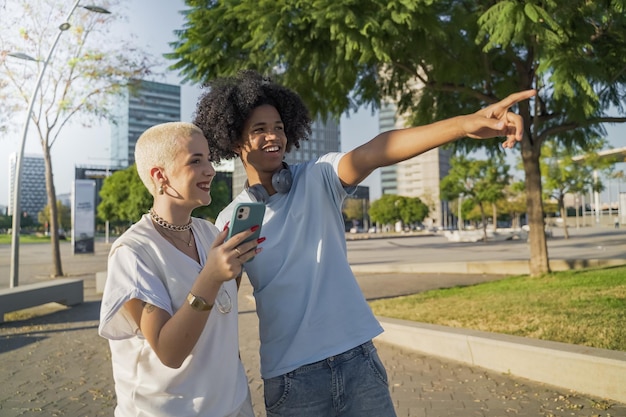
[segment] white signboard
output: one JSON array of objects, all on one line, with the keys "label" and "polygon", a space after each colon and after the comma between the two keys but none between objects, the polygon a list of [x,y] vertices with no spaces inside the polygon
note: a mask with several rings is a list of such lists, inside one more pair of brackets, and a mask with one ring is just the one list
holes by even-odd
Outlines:
[{"label": "white signboard", "polygon": [[93,180],[75,180],[72,192],[72,231],[71,238],[74,254],[94,253],[95,221],[95,196],[96,182]]}]

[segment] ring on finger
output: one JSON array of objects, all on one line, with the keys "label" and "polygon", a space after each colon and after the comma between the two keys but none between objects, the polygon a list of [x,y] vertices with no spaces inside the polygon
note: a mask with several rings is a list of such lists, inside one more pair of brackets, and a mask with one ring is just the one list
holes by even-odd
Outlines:
[{"label": "ring on finger", "polygon": [[239,248],[235,248],[234,251],[236,251],[238,255],[239,258],[242,254]]}]

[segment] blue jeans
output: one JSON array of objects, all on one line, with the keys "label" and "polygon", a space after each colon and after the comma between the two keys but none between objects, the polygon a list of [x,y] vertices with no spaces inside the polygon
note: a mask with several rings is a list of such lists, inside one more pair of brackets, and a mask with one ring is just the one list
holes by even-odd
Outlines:
[{"label": "blue jeans", "polygon": [[283,375],[264,380],[264,392],[267,417],[329,417],[333,416],[350,417],[396,417],[388,386],[387,374],[373,344],[370,340],[364,344],[338,355],[302,367]]}]

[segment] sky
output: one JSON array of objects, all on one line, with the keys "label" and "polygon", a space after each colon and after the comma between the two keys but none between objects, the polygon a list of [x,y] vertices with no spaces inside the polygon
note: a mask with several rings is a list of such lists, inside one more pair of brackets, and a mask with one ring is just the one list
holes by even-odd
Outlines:
[{"label": "sky", "polygon": [[[72,185],[75,165],[93,165],[106,166],[111,162],[108,158],[109,152],[110,128],[106,122],[87,129],[75,123],[64,128],[63,136],[51,149],[56,191],[58,195],[69,193]],[[182,27],[183,17],[177,12],[184,8],[184,2],[180,0],[172,0],[159,3],[159,7],[155,7],[152,0],[126,0],[127,22],[118,29],[136,34],[138,45],[163,60],[163,69],[173,62],[162,59],[162,54],[169,51],[169,43],[175,39],[173,31]],[[349,151],[374,137],[378,131],[377,115],[368,108],[341,118],[341,151]],[[0,206],[8,206],[9,196],[9,155],[18,150],[23,123],[26,116],[25,112],[14,119],[21,125],[8,135],[0,139]],[[187,85],[181,85],[181,120],[190,122],[200,91],[198,87]],[[617,148],[626,146],[626,126],[609,126],[609,138],[613,146]],[[370,199],[375,200],[381,196],[379,169],[361,183],[370,187]],[[38,140],[33,134],[32,124],[25,148],[25,155],[42,155],[42,150]],[[170,71],[165,78],[155,78],[154,81],[179,84],[180,80],[176,73]],[[513,155],[519,155],[519,151],[507,151]],[[626,191],[626,185],[622,191]]]}]

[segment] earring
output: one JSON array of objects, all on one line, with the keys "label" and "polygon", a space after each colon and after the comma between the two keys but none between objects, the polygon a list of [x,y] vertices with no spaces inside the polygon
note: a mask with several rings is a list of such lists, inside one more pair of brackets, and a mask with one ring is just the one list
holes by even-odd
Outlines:
[{"label": "earring", "polygon": [[163,184],[159,185],[158,192],[158,194],[163,195],[164,193],[163,185],[161,185]]}]

